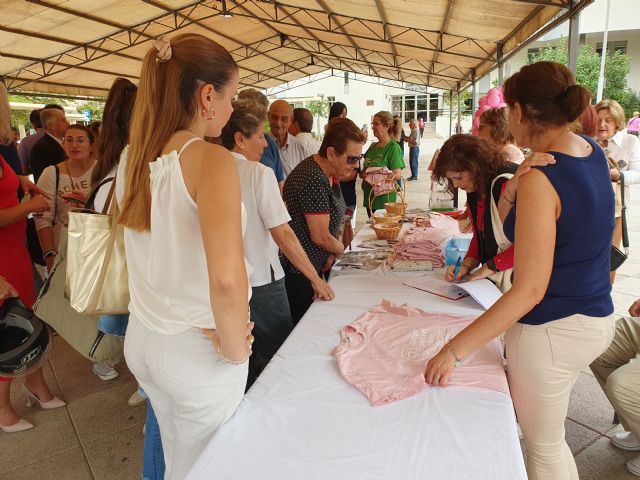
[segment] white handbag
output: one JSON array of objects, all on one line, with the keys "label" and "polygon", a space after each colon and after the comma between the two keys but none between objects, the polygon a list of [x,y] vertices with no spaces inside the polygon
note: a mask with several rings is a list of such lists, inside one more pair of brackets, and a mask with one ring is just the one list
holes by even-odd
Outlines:
[{"label": "white handbag", "polygon": [[85,209],[71,209],[69,214],[66,281],[66,291],[71,305],[77,312],[97,315],[128,313],[129,298],[128,275],[124,245],[124,228],[117,223],[119,208],[114,194],[116,179],[114,179],[102,212]]},{"label": "white handbag", "polygon": [[[500,218],[496,202],[492,194],[495,182],[500,178],[505,178],[509,179],[513,177],[513,174],[501,174],[493,180],[491,185],[490,196],[491,219],[494,237],[498,247],[498,253],[500,253],[512,246],[512,243],[507,239],[503,229],[503,225]],[[507,270],[496,272],[488,277],[504,294],[512,287],[512,278],[513,268]]]}]

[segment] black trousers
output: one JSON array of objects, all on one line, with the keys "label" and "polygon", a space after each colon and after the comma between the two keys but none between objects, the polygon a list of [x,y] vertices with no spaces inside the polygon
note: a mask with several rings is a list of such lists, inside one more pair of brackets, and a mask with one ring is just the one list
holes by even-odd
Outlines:
[{"label": "black trousers", "polygon": [[297,325],[299,321],[306,312],[313,302],[313,298],[314,292],[310,282],[302,273],[293,273],[285,272],[285,283],[293,326]]}]

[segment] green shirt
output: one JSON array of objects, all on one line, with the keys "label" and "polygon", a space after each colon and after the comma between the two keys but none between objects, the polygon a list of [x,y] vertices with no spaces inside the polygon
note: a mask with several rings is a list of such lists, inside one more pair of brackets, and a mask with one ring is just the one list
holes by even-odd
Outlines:
[{"label": "green shirt", "polygon": [[[402,151],[398,142],[391,140],[383,147],[377,147],[373,143],[366,152],[363,167],[363,171],[370,167],[386,167],[391,170],[400,169],[405,168]],[[396,192],[376,197],[373,201],[372,212],[379,209],[384,209],[384,203],[396,201]],[[369,197],[372,187],[368,182],[363,181],[362,186],[364,194],[363,204],[367,209],[369,206]]]}]

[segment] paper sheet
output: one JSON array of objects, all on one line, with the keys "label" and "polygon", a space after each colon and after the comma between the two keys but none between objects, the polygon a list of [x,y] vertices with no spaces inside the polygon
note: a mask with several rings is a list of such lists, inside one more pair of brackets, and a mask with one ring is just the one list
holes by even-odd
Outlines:
[{"label": "paper sheet", "polygon": [[502,295],[502,292],[488,279],[481,279],[458,284],[459,287],[467,292],[487,311]]}]

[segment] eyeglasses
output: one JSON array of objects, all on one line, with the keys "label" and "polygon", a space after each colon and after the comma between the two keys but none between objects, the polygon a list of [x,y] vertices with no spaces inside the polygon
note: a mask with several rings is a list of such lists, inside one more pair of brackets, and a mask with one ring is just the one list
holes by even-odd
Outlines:
[{"label": "eyeglasses", "polygon": [[356,156],[351,156],[344,154],[346,153],[342,153],[339,155],[343,155],[346,157],[348,165],[349,164],[355,164],[359,162],[364,156],[365,155],[361,154]]},{"label": "eyeglasses", "polygon": [[89,143],[89,139],[85,137],[79,137],[74,139],[74,137],[65,137],[62,141],[66,144],[71,144],[75,143],[78,145],[83,145],[87,143]]}]

